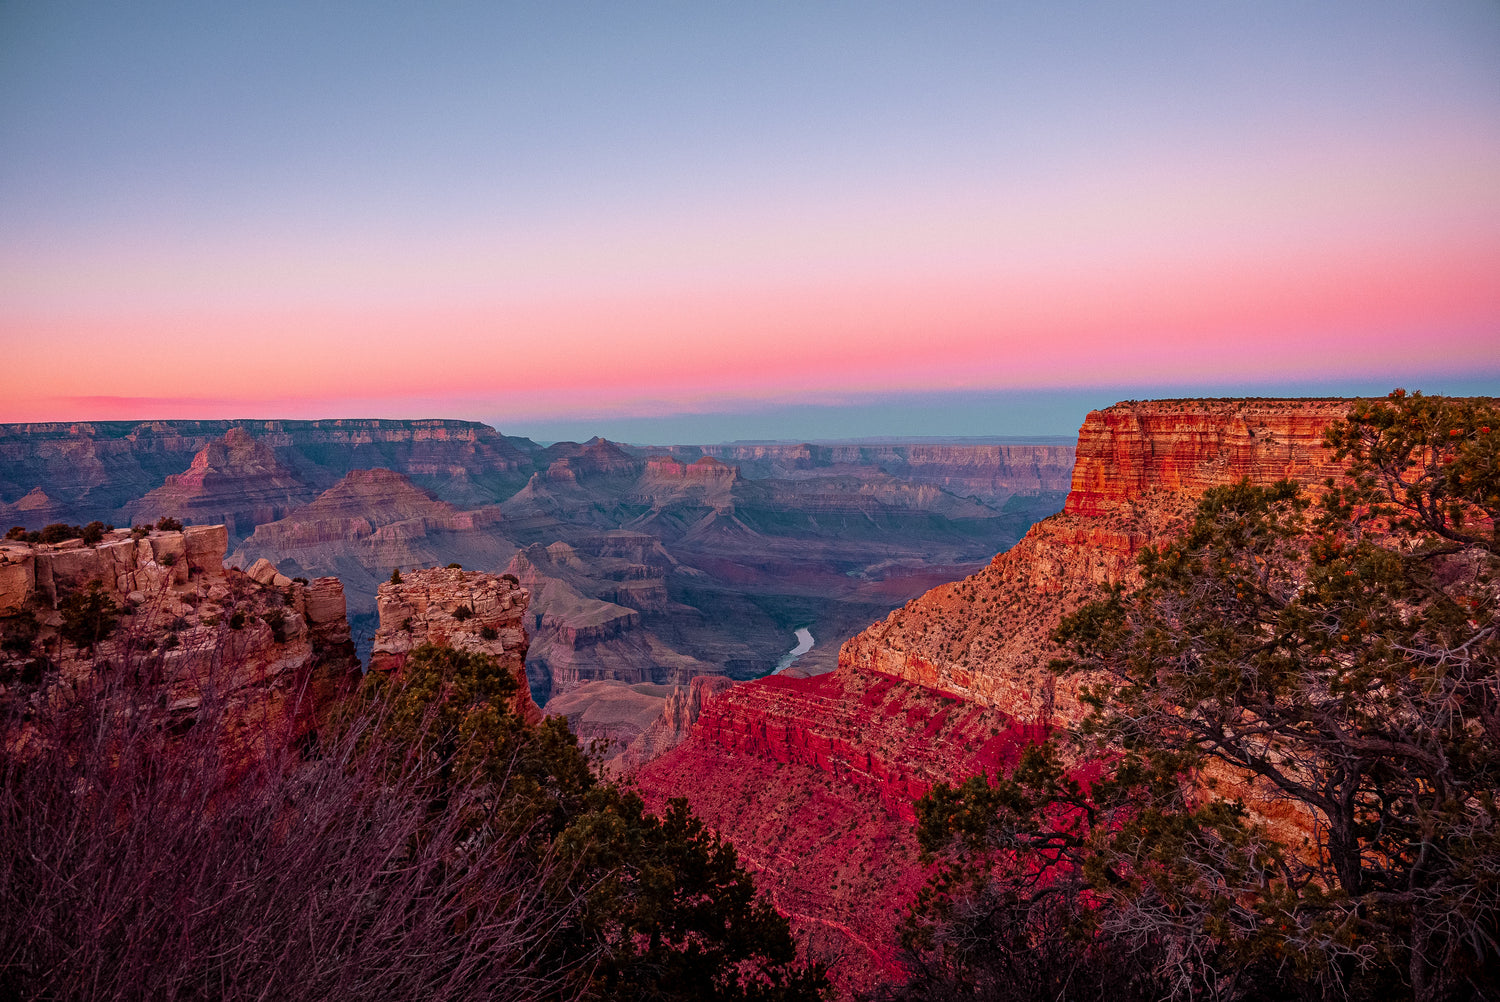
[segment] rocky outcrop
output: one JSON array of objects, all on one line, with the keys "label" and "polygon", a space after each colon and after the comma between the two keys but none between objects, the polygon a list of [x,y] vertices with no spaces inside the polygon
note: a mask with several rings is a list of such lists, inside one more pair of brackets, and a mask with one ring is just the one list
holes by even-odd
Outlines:
[{"label": "rocky outcrop", "polygon": [[[223,564],[228,532],[221,524],[139,534],[119,529],[93,547],[74,539],[56,546],[0,544],[0,633],[7,641],[0,663],[0,684],[35,685],[37,699],[86,685],[103,670],[164,678],[171,688],[168,704],[160,708],[174,728],[197,717],[207,704],[219,718],[224,745],[242,760],[305,739],[319,727],[329,709],[359,678],[340,583],[335,577],[304,584],[275,573],[261,581]],[[57,609],[70,595],[95,585],[117,609],[118,624],[110,635],[90,649],[75,647],[60,635],[64,619]]]},{"label": "rocky outcrop", "polygon": [[77,539],[51,545],[4,540],[0,546],[0,597],[0,615],[16,612],[27,606],[39,604],[54,610],[62,597],[97,581],[105,593],[120,602],[159,595],[176,586],[187,586],[191,576],[221,576],[227,538],[224,526],[191,526],[181,531],[151,530],[143,534],[120,529],[110,532],[96,545],[90,546]]},{"label": "rocky outcrop", "polygon": [[192,522],[225,524],[234,536],[247,535],[255,526],[280,518],[291,509],[311,499],[314,491],[277,460],[273,451],[242,428],[232,428],[220,439],[210,443],[195,455],[187,471],[167,477],[165,483],[128,507],[129,520],[152,522],[165,515]]},{"label": "rocky outcrop", "polygon": [[536,457],[539,462],[546,462],[545,478],[576,483],[579,479],[615,475],[635,475],[640,469],[640,462],[615,444],[598,436],[581,445],[568,442],[558,443],[545,450]]},{"label": "rocky outcrop", "polygon": [[1098,585],[1136,581],[1136,557],[1142,548],[1180,532],[1197,498],[1208,488],[1247,479],[1263,485],[1288,477],[1313,484],[1340,472],[1322,443],[1323,430],[1348,411],[1349,401],[1257,401],[1179,400],[1123,403],[1088,415],[1080,432],[1077,465],[1064,513],[1036,524],[1018,544],[969,578],[933,589],[848,641],[840,654],[841,669],[872,671],[943,689],[1000,708],[1021,719],[1072,723],[1082,715],[1077,693],[1083,678],[1057,680],[1046,666],[1058,653],[1048,639],[1063,616],[1093,596]]},{"label": "rocky outcrop", "polygon": [[659,757],[686,740],[709,700],[731,688],[735,683],[724,675],[695,676],[689,685],[673,687],[666,697],[655,719],[628,742],[613,763],[620,770],[629,772]]},{"label": "rocky outcrop", "polygon": [[381,584],[378,594],[379,627],[374,640],[371,671],[399,671],[411,650],[428,642],[491,656],[518,681],[513,707],[519,715],[532,723],[541,721],[541,715],[530,693],[525,670],[528,641],[524,624],[530,594],[512,577],[454,568],[437,568],[405,572],[401,581]]},{"label": "rocky outcrop", "polygon": [[1080,432],[1070,491],[1064,510],[1069,515],[1097,516],[1119,511],[1124,503],[1161,491],[1197,496],[1212,486],[1234,483],[1246,478],[1260,485],[1288,478],[1315,485],[1339,472],[1330,452],[1322,447],[1323,431],[1349,410],[1349,400],[1165,400],[1122,403],[1088,415]]}]

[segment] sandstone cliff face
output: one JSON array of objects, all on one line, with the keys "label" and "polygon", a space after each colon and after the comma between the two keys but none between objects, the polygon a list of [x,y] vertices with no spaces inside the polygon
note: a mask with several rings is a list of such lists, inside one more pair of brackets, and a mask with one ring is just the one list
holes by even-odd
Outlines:
[{"label": "sandstone cliff face", "polygon": [[1035,525],[1021,542],[972,577],[934,589],[847,642],[840,654],[840,667],[881,673],[931,686],[998,707],[1018,718],[1072,723],[1079,718],[1078,679],[1056,681],[1046,665],[1057,653],[1048,638],[1064,615],[1089,599],[1098,585],[1136,581],[1136,558],[1142,547],[1176,534],[1205,489],[1246,479],[1264,485],[1288,477],[1312,484],[1339,472],[1321,441],[1324,429],[1348,411],[1349,401],[1265,401],[1181,400],[1124,403],[1089,414],[1080,432],[1073,489],[1062,513]]},{"label": "sandstone cliff face", "polygon": [[1210,487],[1238,482],[1245,478],[1262,485],[1289,478],[1314,485],[1339,472],[1330,453],[1321,446],[1324,429],[1348,412],[1348,400],[1170,400],[1123,403],[1088,415],[1080,432],[1071,488],[1064,510],[1069,515],[1101,515],[1120,510],[1121,503],[1155,492],[1178,492],[1197,497]]},{"label": "sandstone cliff face", "polygon": [[381,584],[377,600],[379,619],[370,668],[375,671],[399,671],[412,649],[428,642],[491,656],[518,680],[518,689],[513,705],[519,715],[530,722],[539,722],[542,717],[530,694],[525,671],[528,640],[523,622],[531,595],[512,578],[454,568],[437,568],[405,572],[400,583]]},{"label": "sandstone cliff face", "polygon": [[[6,543],[0,549],[0,635],[12,638],[37,633],[30,648],[0,655],[0,684],[36,685],[36,699],[67,686],[85,685],[101,671],[148,673],[166,679],[171,685],[170,703],[162,709],[173,725],[196,717],[207,700],[223,716],[223,742],[242,759],[303,739],[316,730],[330,706],[359,679],[340,584],[335,577],[304,584],[277,574],[273,568],[258,579],[222,564],[227,538],[225,526],[191,526],[180,532],[153,531],[138,538],[124,529],[110,534],[96,547],[74,540],[53,547]],[[90,651],[74,647],[59,636],[62,617],[55,608],[72,593],[96,583],[121,611],[115,633]]]},{"label": "sandstone cliff face", "polygon": [[155,522],[160,516],[172,516],[186,521],[224,524],[232,535],[243,536],[258,524],[279,518],[292,508],[311,499],[312,489],[297,479],[289,468],[280,463],[269,446],[251,437],[243,428],[232,428],[220,439],[208,444],[195,455],[187,471],[167,477],[164,485],[151,491],[127,509],[130,521]]},{"label": "sandstone cliff face", "polygon": [[[1180,530],[1203,490],[1247,476],[1261,484],[1292,475],[1309,481],[1336,472],[1318,446],[1323,428],[1346,412],[1347,401],[1167,401],[1124,404],[1090,415],[1080,434],[1078,468],[1066,512],[1036,523],[1021,541],[972,576],[936,587],[844,643],[835,673],[801,680],[778,676],[742,683],[705,701],[688,740],[635,772],[649,803],[685,794],[696,812],[727,835],[788,913],[805,944],[840,958],[833,975],[847,987],[892,964],[898,916],[923,879],[910,829],[914,801],[939,780],[953,781],[1010,764],[1026,742],[1081,717],[1076,680],[1059,680],[1045,667],[1055,653],[1048,638],[1062,616],[1092,597],[1098,584],[1133,581],[1139,550]],[[1251,808],[1276,825],[1297,822],[1277,815],[1277,805],[1245,789]],[[864,861],[860,873],[844,868],[853,858]],[[876,881],[862,875],[883,867]]]}]

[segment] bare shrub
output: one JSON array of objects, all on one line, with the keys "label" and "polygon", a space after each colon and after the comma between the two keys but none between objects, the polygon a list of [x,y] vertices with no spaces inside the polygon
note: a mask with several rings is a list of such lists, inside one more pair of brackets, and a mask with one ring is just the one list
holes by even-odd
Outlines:
[{"label": "bare shrub", "polygon": [[210,699],[173,727],[170,684],[137,671],[101,673],[74,687],[0,695],[0,996],[28,999],[144,1000],[229,999],[556,999],[565,970],[543,969],[542,959],[566,922],[570,904],[543,890],[560,884],[553,861],[522,850],[522,841],[478,839],[465,820],[486,809],[496,788],[444,778],[445,809],[436,811],[428,794],[443,763],[393,749],[381,723],[387,705],[376,702],[304,753],[272,747],[248,761],[222,739],[223,710]]}]

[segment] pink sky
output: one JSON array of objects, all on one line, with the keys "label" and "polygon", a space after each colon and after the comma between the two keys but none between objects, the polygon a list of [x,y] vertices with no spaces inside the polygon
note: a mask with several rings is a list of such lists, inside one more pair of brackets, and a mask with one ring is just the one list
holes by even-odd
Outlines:
[{"label": "pink sky", "polygon": [[[860,110],[804,90],[774,97],[784,118],[815,107],[793,134],[766,122],[653,148],[646,140],[674,111],[705,136],[718,110],[659,92],[635,120],[641,146],[598,115],[613,80],[588,85],[592,110],[555,136],[522,133],[526,144],[568,143],[569,168],[445,187],[453,162],[411,160],[401,183],[316,131],[255,146],[260,161],[225,161],[199,179],[208,193],[158,180],[209,154],[199,148],[104,147],[93,161],[48,161],[87,130],[27,144],[0,209],[18,222],[0,242],[0,342],[8,367],[0,421],[249,416],[455,416],[522,422],[568,415],[652,415],[932,391],[1128,385],[1225,385],[1373,379],[1415,384],[1439,373],[1500,380],[1500,119],[1485,85],[1498,75],[1481,59],[1449,81],[1433,69],[1468,42],[1458,23],[1416,21],[1364,39],[1363,58],[1294,48],[1295,19],[1221,58],[1260,69],[1271,53],[1279,72],[1248,92],[1170,47],[1113,68],[1119,77],[1056,82],[1045,59],[1031,67],[1040,104],[1006,105],[1016,80],[995,81],[979,47],[970,74],[933,84],[963,42],[944,35],[911,71],[913,87],[953,87],[919,108],[928,118],[947,107],[956,127],[928,148],[872,103],[870,134],[846,134],[847,148],[821,146]],[[40,136],[47,96],[36,90],[34,122],[0,107],[0,138]],[[1369,81],[1393,79],[1389,53],[1422,44],[1404,71],[1421,83],[1380,94]],[[402,156],[463,134],[456,117],[403,148]],[[216,125],[219,108],[182,108],[234,139],[251,124]],[[1119,61],[1137,57],[1106,46],[1113,28],[1080,45]],[[262,179],[230,192],[223,178],[237,170]],[[1302,25],[1342,41],[1347,24]],[[384,123],[361,103],[345,114]],[[36,60],[37,88],[51,64]],[[835,94],[842,77],[818,77]]]}]

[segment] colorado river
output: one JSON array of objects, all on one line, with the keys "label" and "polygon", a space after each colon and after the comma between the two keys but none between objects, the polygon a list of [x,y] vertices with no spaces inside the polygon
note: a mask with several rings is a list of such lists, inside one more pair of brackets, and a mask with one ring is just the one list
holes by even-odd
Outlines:
[{"label": "colorado river", "polygon": [[779,660],[772,674],[780,673],[792,665],[799,657],[812,649],[814,645],[814,639],[809,629],[805,628],[800,628],[795,631],[797,644]]}]

